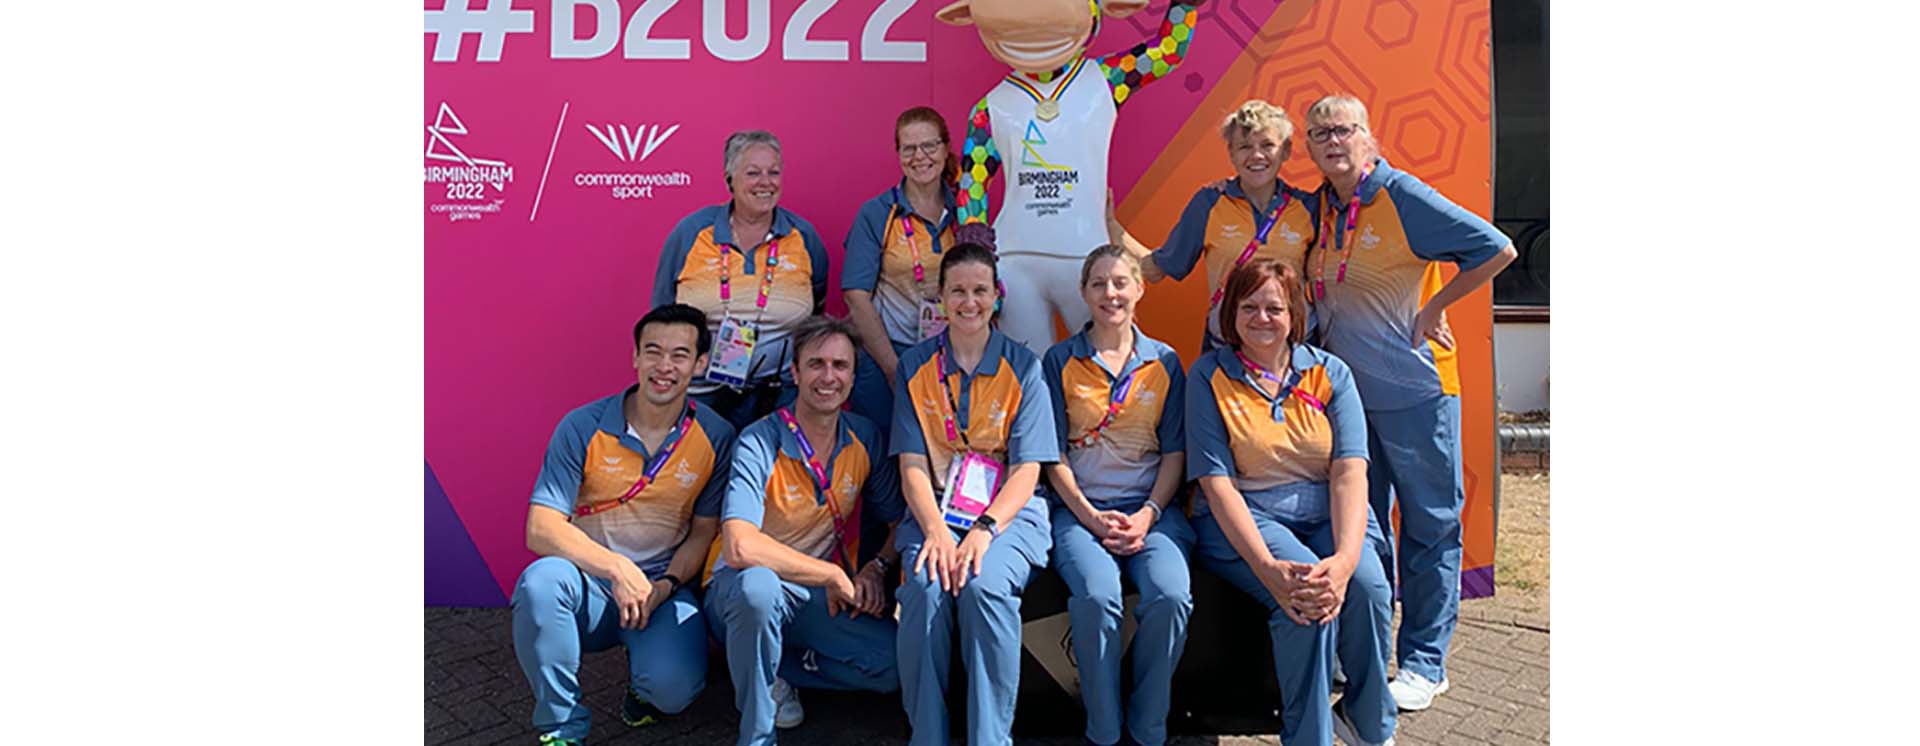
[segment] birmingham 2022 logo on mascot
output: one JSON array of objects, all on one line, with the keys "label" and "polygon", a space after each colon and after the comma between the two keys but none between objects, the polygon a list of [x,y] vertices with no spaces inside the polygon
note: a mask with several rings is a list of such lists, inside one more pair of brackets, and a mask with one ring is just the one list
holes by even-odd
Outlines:
[{"label": "birmingham 2022 logo on mascot", "polygon": [[[1146,8],[1147,0],[962,0],[935,12],[947,24],[974,26],[989,54],[1014,69],[971,108],[960,164],[958,239],[996,247],[1006,288],[1003,328],[1009,336],[1039,352],[1053,344],[1053,312],[1058,312],[1070,330],[1087,322],[1089,314],[1077,291],[1079,265],[1088,250],[1109,241],[1105,221],[1108,159],[1117,111],[1144,86],[1169,74],[1187,54],[1200,0],[1172,4],[1156,38],[1124,51],[1096,58],[1084,56],[1106,16],[1121,20]],[[1004,165],[1008,172],[1004,206],[989,228],[987,185]]]}]

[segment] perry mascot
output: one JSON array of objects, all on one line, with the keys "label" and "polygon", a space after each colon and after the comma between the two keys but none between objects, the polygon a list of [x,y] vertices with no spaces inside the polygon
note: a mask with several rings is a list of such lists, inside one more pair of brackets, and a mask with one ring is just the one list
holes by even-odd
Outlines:
[{"label": "perry mascot", "polygon": [[[972,108],[960,160],[957,239],[997,247],[1005,286],[1002,331],[1038,354],[1053,345],[1053,312],[1058,312],[1071,332],[1090,318],[1079,292],[1079,268],[1088,251],[1108,241],[1105,218],[1109,150],[1118,108],[1149,83],[1167,76],[1187,54],[1200,0],[1172,3],[1156,39],[1112,55],[1089,59],[1084,52],[1099,30],[1102,15],[1123,19],[1146,8],[1147,0],[959,0],[935,13],[943,23],[975,26],[988,53],[1014,69]],[[1004,205],[992,227],[988,227],[988,183],[1004,165],[1009,172]]]}]

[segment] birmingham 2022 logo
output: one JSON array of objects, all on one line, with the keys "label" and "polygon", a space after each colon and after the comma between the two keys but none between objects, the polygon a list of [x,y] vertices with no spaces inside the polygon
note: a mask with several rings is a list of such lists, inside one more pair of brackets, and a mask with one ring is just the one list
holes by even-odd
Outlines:
[{"label": "birmingham 2022 logo", "polygon": [[442,101],[433,122],[427,125],[425,180],[426,184],[443,184],[445,188],[443,200],[429,204],[429,213],[445,214],[450,222],[480,219],[485,216],[499,213],[505,202],[504,189],[514,178],[514,167],[504,160],[471,156],[453,138],[468,136],[469,130],[449,104]]}]

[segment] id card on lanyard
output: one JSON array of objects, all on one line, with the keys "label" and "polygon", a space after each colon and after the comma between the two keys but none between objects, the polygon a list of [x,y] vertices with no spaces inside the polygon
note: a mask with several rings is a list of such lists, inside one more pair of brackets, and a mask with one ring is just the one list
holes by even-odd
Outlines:
[{"label": "id card on lanyard", "polygon": [[796,438],[805,457],[818,494],[822,496],[831,517],[834,533],[833,560],[851,572],[855,570],[848,558],[849,554],[845,549],[847,532],[825,468],[818,459],[815,450],[799,424],[790,407],[776,410],[778,416]]},{"label": "id card on lanyard", "polygon": [[715,341],[706,376],[709,381],[735,388],[745,387],[750,380],[754,349],[757,344],[758,329],[767,308],[774,275],[778,267],[779,243],[770,231],[763,245],[767,248],[767,258],[756,302],[756,314],[752,322],[744,322],[732,315],[730,304],[731,297],[729,255],[734,247],[730,244],[721,244],[719,292],[723,307],[723,318]]},{"label": "id card on lanyard", "polygon": [[[912,215],[899,215],[903,236],[911,254],[914,289],[917,300],[917,315],[919,339],[924,340],[936,336],[946,329],[947,317],[940,299],[926,296],[924,289],[926,274],[919,250],[915,243]],[[934,242],[938,241],[937,235],[929,239]]]},{"label": "id card on lanyard", "polygon": [[1005,466],[988,456],[973,451],[965,430],[956,424],[958,402],[947,380],[945,341],[936,353],[936,369],[944,392],[942,414],[945,433],[950,449],[957,453],[950,465],[940,506],[945,521],[949,526],[964,531],[970,529],[989,506],[1003,481]]}]

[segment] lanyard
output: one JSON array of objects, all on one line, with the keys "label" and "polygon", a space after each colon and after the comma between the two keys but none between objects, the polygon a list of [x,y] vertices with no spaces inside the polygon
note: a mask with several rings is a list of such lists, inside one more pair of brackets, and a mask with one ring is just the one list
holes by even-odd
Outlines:
[{"label": "lanyard", "polygon": [[924,266],[917,245],[914,241],[914,233],[913,222],[911,213],[901,215],[897,204],[892,208],[893,214],[898,215],[905,240],[911,253],[913,278],[915,285],[915,291],[924,297],[930,297],[925,293],[924,286],[926,275]]},{"label": "lanyard", "polygon": [[[1360,193],[1372,171],[1370,166],[1362,174],[1348,203],[1344,223],[1337,231],[1343,234],[1341,243],[1342,259],[1337,269],[1336,284],[1342,284],[1354,244],[1354,232],[1357,227],[1357,219],[1360,203]],[[1327,250],[1327,242],[1334,230],[1323,230],[1320,237],[1320,259],[1314,282],[1314,300],[1317,302],[1325,298],[1325,287],[1324,282]],[[1331,201],[1332,189],[1330,182],[1326,188],[1327,213],[1323,225],[1339,217]]]},{"label": "lanyard", "polygon": [[[770,230],[763,245],[768,249],[766,264],[756,301],[757,311],[755,322],[756,326],[763,317],[768,304],[775,272],[778,266],[779,244]],[[723,308],[723,316],[730,316],[730,271],[729,254],[734,248],[731,243],[723,243],[720,247],[720,264],[719,293]]]},{"label": "lanyard", "polygon": [[[1242,353],[1236,350],[1236,354],[1243,365],[1251,372],[1264,379],[1278,384],[1283,388],[1287,388],[1287,382],[1276,374],[1262,367],[1248,358]],[[1304,403],[1317,411],[1324,412],[1325,408],[1324,403],[1312,395],[1304,392],[1296,383],[1287,394],[1299,399]]]},{"label": "lanyard", "polygon": [[[1108,407],[1101,420],[1085,435],[1068,443],[1072,448],[1082,448],[1094,443],[1117,416],[1121,410],[1136,376],[1141,366],[1136,365],[1111,387]],[[1136,334],[1133,347],[1129,352],[1128,363],[1138,360],[1138,339]]]},{"label": "lanyard", "polygon": [[807,461],[808,466],[814,478],[817,490],[824,498],[832,518],[835,535],[834,554],[837,562],[846,564],[846,553],[843,548],[846,534],[842,518],[837,506],[826,470],[818,460],[814,449],[789,407],[775,410],[781,420],[795,436]]},{"label": "lanyard", "polygon": [[615,500],[580,506],[576,509],[576,515],[584,517],[624,505],[635,497],[654,481],[660,471],[677,449],[678,445],[689,435],[694,419],[694,401],[688,398],[686,414],[676,429],[681,437],[675,438],[671,431],[668,436],[669,442],[664,444],[651,464],[647,466],[640,477],[623,495]]},{"label": "lanyard", "polygon": [[[946,350],[949,343],[948,337],[942,334],[941,343],[936,351],[936,370],[943,391],[946,395],[943,401],[950,406],[942,408],[946,436],[950,450],[957,440],[966,451],[971,451],[970,443],[965,429],[957,427],[955,418],[959,405],[946,374]],[[966,374],[961,372],[962,381],[966,381]]]},{"label": "lanyard", "polygon": [[[1268,235],[1287,205],[1288,197],[1285,186],[1276,183],[1276,188],[1279,192],[1279,201],[1267,219],[1258,229],[1256,234],[1233,264],[1233,268],[1228,271],[1236,270],[1252,259],[1260,245],[1265,243]],[[1210,307],[1218,306],[1224,294],[1225,276],[1221,280],[1221,285],[1214,290],[1210,303]]]}]

